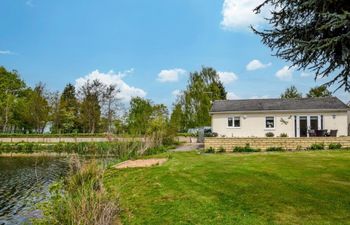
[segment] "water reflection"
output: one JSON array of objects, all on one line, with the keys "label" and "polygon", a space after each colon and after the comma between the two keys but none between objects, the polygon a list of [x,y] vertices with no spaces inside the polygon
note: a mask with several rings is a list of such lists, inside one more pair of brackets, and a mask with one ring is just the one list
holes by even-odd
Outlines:
[{"label": "water reflection", "polygon": [[25,157],[3,158],[0,157],[0,225],[20,224],[28,220],[29,217],[37,216],[35,215],[39,213],[33,210],[33,206],[44,199],[48,196],[48,188],[50,184],[66,174],[68,170],[67,158],[39,157]]}]

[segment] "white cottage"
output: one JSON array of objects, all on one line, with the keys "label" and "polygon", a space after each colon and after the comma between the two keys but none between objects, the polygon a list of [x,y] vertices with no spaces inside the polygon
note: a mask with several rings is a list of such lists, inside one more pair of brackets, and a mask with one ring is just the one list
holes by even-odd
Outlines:
[{"label": "white cottage", "polygon": [[278,99],[258,99],[236,100],[220,100],[214,102],[211,110],[212,122],[212,128],[213,132],[218,133],[219,137],[265,137],[267,133],[273,132],[276,137],[286,133],[289,137],[297,137],[320,136],[328,135],[335,136],[349,136],[350,108],[336,97],[325,97],[323,98]]}]

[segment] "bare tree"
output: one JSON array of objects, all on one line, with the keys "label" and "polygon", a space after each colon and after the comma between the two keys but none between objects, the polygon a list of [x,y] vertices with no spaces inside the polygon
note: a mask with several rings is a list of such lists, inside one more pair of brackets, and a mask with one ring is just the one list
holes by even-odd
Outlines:
[{"label": "bare tree", "polygon": [[117,107],[118,109],[118,104],[120,99],[117,96],[118,92],[119,94],[121,90],[117,89],[116,85],[112,84],[111,85],[105,86],[103,94],[104,103],[106,110],[106,115],[108,123],[107,128],[107,132],[110,133],[111,133],[112,129],[112,124],[114,116],[115,118]]}]

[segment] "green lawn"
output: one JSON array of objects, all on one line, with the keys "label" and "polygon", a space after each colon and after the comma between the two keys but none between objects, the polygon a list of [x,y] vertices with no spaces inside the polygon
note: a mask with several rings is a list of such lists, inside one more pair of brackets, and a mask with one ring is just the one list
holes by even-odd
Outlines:
[{"label": "green lawn", "polygon": [[194,152],[182,153],[169,153],[170,160],[162,166],[148,168],[119,170],[109,169],[105,176],[105,183],[107,188],[114,197],[118,196],[121,208],[121,223],[126,224],[211,224],[337,224],[350,224],[350,151],[317,151],[313,152],[236,154],[224,154],[200,155]]}]

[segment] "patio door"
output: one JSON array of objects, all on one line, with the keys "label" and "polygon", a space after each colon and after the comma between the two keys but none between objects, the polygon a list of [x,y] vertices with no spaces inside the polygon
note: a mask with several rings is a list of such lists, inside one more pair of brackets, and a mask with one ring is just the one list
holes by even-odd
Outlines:
[{"label": "patio door", "polygon": [[296,132],[295,131],[296,137],[307,137],[309,136],[308,132],[310,129],[315,130],[319,130],[323,128],[323,116],[321,115],[318,115],[314,116],[295,116],[295,122],[296,122],[295,126]]},{"label": "patio door", "polygon": [[320,129],[319,124],[319,116],[310,116],[310,129],[315,130],[316,130]]},{"label": "patio door", "polygon": [[307,116],[300,116],[299,119],[299,137],[307,137],[308,135],[308,123]]}]

